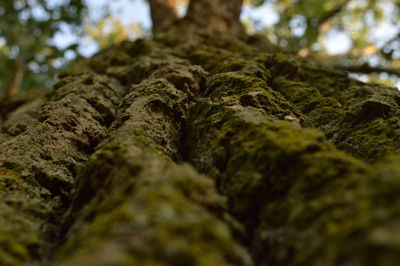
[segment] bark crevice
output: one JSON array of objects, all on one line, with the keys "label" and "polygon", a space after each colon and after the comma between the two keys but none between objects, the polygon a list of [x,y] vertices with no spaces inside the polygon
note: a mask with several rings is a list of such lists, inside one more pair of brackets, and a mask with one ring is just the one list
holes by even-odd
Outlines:
[{"label": "bark crevice", "polygon": [[[229,228],[225,223],[225,200],[217,194],[211,181],[197,173],[187,165],[177,165],[173,162],[182,162],[182,139],[187,123],[187,109],[204,78],[205,73],[201,68],[189,65],[186,60],[167,56],[167,60],[154,60],[150,57],[142,59],[154,62],[159,66],[153,70],[145,71],[142,80],[132,85],[116,112],[116,119],[109,132],[108,137],[99,147],[82,169],[73,202],[66,216],[62,232],[64,241],[55,248],[60,250],[55,259],[55,265],[66,265],[84,262],[92,257],[84,257],[96,250],[101,250],[103,245],[121,248],[113,257],[104,258],[108,263],[123,264],[129,261],[137,263],[161,262],[173,265],[207,264],[216,265],[251,265],[251,261],[245,250],[233,240]],[[100,233],[96,216],[109,220],[105,226],[110,227],[121,226],[129,220],[130,226],[126,228],[127,237],[133,241],[129,251],[122,248],[119,233],[108,230]],[[179,222],[163,216],[163,209],[153,213],[150,208],[168,208],[180,217]],[[112,215],[117,217],[126,211],[122,206],[129,206],[135,210],[135,215],[110,220]],[[138,219],[139,215],[155,221],[143,225]],[[167,253],[167,246],[172,246],[177,250],[172,253]],[[170,239],[179,239],[183,244],[174,244]],[[196,221],[185,220],[192,215],[196,215]],[[94,238],[99,239],[98,245],[90,240]],[[110,196],[104,197],[108,191],[113,191]],[[196,250],[201,251],[202,256],[197,256]],[[134,233],[146,230],[147,234]],[[141,245],[136,245],[134,241],[139,241]],[[165,239],[160,230],[166,234]],[[141,203],[148,207],[142,208]],[[203,239],[203,235],[210,236]]]}]

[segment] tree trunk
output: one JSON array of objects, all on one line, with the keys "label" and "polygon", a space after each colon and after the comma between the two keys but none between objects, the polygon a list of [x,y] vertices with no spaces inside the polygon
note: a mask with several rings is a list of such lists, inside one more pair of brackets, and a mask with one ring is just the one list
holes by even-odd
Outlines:
[{"label": "tree trunk", "polygon": [[[103,51],[65,71],[53,91],[12,97],[3,107],[4,117],[1,121],[0,142],[0,265],[9,265],[317,265],[396,265],[400,259],[399,231],[400,201],[397,196],[400,189],[400,94],[396,89],[352,80],[345,72],[327,69],[290,54],[273,52],[276,48],[251,38],[241,39],[214,30],[228,28],[194,29],[181,24],[152,40],[137,40]],[[202,1],[194,1],[186,19],[191,18],[190,12]]]},{"label": "tree trunk", "polygon": [[200,27],[238,35],[243,34],[244,30],[242,25],[240,22],[240,16],[243,0],[212,0],[214,1],[206,0],[192,0],[189,4],[187,13],[186,17],[186,21]]},{"label": "tree trunk", "polygon": [[154,34],[160,33],[165,31],[172,26],[172,25],[177,19],[176,0],[150,0],[150,6],[152,22],[153,25],[152,30]]}]

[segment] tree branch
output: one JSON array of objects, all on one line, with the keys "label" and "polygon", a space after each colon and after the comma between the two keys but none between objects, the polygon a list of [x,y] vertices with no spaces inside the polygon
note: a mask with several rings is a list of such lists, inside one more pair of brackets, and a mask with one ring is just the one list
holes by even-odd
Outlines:
[{"label": "tree branch", "polygon": [[366,74],[377,73],[386,73],[398,76],[400,77],[400,69],[398,69],[387,67],[378,67],[380,66],[374,67],[366,63],[362,65],[350,66],[336,65],[335,68],[338,69],[354,73],[362,73]]},{"label": "tree branch", "polygon": [[22,58],[20,57],[21,58],[17,58],[15,62],[15,68],[13,76],[8,87],[6,91],[5,98],[8,98],[16,94],[17,94],[20,89],[21,84],[23,79],[24,71],[24,63]]},{"label": "tree branch", "polygon": [[342,11],[347,5],[350,1],[348,0],[341,4],[335,7],[326,14],[319,19],[318,22],[318,27],[320,27],[325,23]]}]

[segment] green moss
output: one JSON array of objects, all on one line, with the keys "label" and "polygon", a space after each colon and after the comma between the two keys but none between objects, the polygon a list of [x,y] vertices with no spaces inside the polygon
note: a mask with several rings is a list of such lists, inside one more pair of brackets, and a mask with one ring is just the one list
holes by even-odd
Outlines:
[{"label": "green moss", "polygon": [[[224,210],[224,200],[214,192],[212,181],[198,175],[188,166],[170,166],[163,160],[152,154],[138,150],[132,154],[132,144],[124,155],[130,160],[113,164],[117,171],[112,170],[108,176],[107,186],[97,190],[96,196],[85,208],[84,219],[79,220],[71,231],[68,242],[61,250],[54,265],[106,265],[110,264],[127,265],[137,264],[148,265],[250,265],[250,261],[243,249],[236,245],[226,225],[208,211],[210,211],[219,217]],[[131,170],[138,167],[142,170],[135,172]]]},{"label": "green moss", "polygon": [[244,55],[239,56],[232,54],[231,56],[223,60],[220,59],[218,63],[212,68],[210,70],[212,74],[217,74],[227,72],[233,72],[240,71],[240,73],[246,75],[260,78],[267,81],[270,77],[270,72],[264,65],[264,57],[262,56],[254,57],[256,56],[242,56]]},{"label": "green moss", "polygon": [[[263,262],[279,265],[326,265],[343,262],[347,265],[395,265],[399,253],[398,230],[394,225],[399,219],[399,205],[395,195],[399,188],[400,172],[398,161],[398,156],[369,168],[361,165],[349,173],[347,165],[355,160],[341,155],[336,158],[324,153],[318,155],[321,171],[312,170],[305,175],[291,191],[288,196],[264,210],[263,222],[268,222],[260,227],[257,234],[264,245],[259,246],[271,252]],[[336,160],[337,170],[324,164],[330,161],[329,166],[332,162]],[[291,236],[284,239],[279,236],[280,232],[285,232]],[[316,169],[314,162],[316,158],[310,158],[309,163]],[[310,182],[310,176],[320,184],[315,188],[315,182]],[[277,216],[271,215],[278,212],[282,214]],[[332,169],[327,172],[321,169]],[[307,245],[300,245],[306,241]],[[282,254],[279,257],[273,254]]]},{"label": "green moss", "polygon": [[114,49],[110,49],[104,50],[92,57],[89,62],[90,67],[95,71],[102,74],[106,73],[107,68],[111,66],[125,65],[130,62],[131,62],[132,59],[130,55],[125,50],[121,49]]},{"label": "green moss", "polygon": [[50,209],[48,205],[44,202],[41,197],[46,195],[45,192],[24,181],[18,173],[0,166],[0,196],[3,200],[0,204],[0,264],[5,265],[25,265],[26,261],[39,260],[40,247],[43,243],[43,239],[41,239],[41,233],[40,224],[48,217]]},{"label": "green moss", "polygon": [[387,120],[383,119],[376,119],[372,121],[365,127],[357,127],[347,135],[345,140],[341,141],[338,145],[338,147],[350,153],[359,158],[366,159],[369,163],[385,157],[391,154],[400,154],[400,147],[398,143],[400,139],[400,121],[398,117],[393,117]]},{"label": "green moss", "polygon": [[309,62],[305,59],[304,59],[292,54],[276,53],[269,56],[266,60],[266,66],[271,69],[273,78],[281,76],[290,81],[304,82],[308,85],[317,89],[321,95],[336,97],[343,91],[350,87],[361,83],[349,78],[346,72],[334,70],[333,68],[328,68],[321,65],[317,65],[313,62]]},{"label": "green moss", "polygon": [[296,117],[297,119],[302,120],[303,118],[293,105],[288,102],[278,93],[274,91],[268,86],[264,80],[256,77],[244,75],[241,71],[236,72],[231,72],[220,74],[216,74],[209,78],[206,90],[202,93],[217,102],[218,101],[234,108],[250,107],[261,108],[267,113],[283,119],[286,116]]},{"label": "green moss", "polygon": [[155,51],[165,48],[161,43],[152,40],[144,39],[138,39],[133,42],[128,41],[124,41],[119,47],[114,47],[114,49],[119,49],[124,51],[128,54],[129,54],[131,58],[137,57],[139,55],[146,55],[150,54]]},{"label": "green moss", "polygon": [[343,91],[339,91],[334,97],[328,96],[323,96],[318,90],[304,82],[289,81],[281,77],[274,80],[273,85],[274,89],[278,90],[286,99],[297,106],[302,113],[306,115],[307,122],[302,124],[320,129],[325,132],[326,136],[339,148],[351,154],[368,162],[371,162],[382,159],[389,154],[398,153],[400,149],[399,143],[398,116],[400,114],[396,100],[399,93],[388,88],[383,88],[375,85],[357,86],[350,87]]},{"label": "green moss", "polygon": [[300,74],[302,79],[310,85],[315,87],[319,90],[322,95],[335,97],[339,93],[347,88],[352,86],[358,83],[358,81],[349,78],[347,72],[339,71],[319,66],[302,65],[300,69]]},{"label": "green moss", "polygon": [[15,172],[6,168],[2,167],[0,167],[0,174],[2,177],[2,179],[6,177],[15,178],[19,178],[19,175]]},{"label": "green moss", "polygon": [[[9,232],[16,217],[9,217],[11,209],[6,204],[2,203],[0,206],[0,212],[1,216],[0,221],[0,264],[5,265],[22,265],[29,257],[28,248],[22,244],[18,242],[17,236],[13,234],[14,232]],[[14,180],[20,178],[18,174],[6,168],[0,167],[0,194],[4,197],[6,193],[12,190],[19,189],[12,183],[16,182]],[[12,220],[7,220],[4,218],[12,218]],[[19,225],[13,225],[17,227]]]},{"label": "green moss", "polygon": [[200,65],[205,68],[208,72],[209,71],[216,67],[219,63],[225,59],[226,59],[230,58],[231,54],[223,50],[209,49],[200,47],[195,49],[189,54],[189,58],[193,64]]},{"label": "green moss", "polygon": [[219,73],[237,71],[241,70],[247,67],[254,66],[254,62],[249,61],[249,58],[245,58],[240,56],[236,57],[232,56],[223,61],[219,60],[219,64],[214,68],[213,69],[213,73]]},{"label": "green moss", "polygon": [[[206,95],[211,97],[199,102],[191,111],[192,116],[189,131],[190,144],[189,148],[191,161],[200,169],[214,178],[220,190],[228,197],[230,209],[234,216],[244,223],[253,236],[251,249],[257,265],[327,265],[351,260],[351,265],[374,265],[368,262],[370,258],[382,265],[382,260],[372,256],[366,256],[366,250],[372,247],[366,239],[373,226],[380,223],[376,218],[374,202],[366,191],[376,191],[365,185],[371,179],[367,166],[355,159],[341,152],[336,151],[332,145],[324,139],[322,132],[302,129],[288,122],[278,120],[269,114],[250,97],[236,103],[237,107],[232,108],[230,102],[223,99],[235,99],[235,93],[245,95],[245,90],[261,87],[262,82],[253,78],[243,78],[236,73],[227,73],[212,76],[209,81]],[[301,82],[286,82],[284,86],[279,87],[279,91],[304,111],[313,123],[328,127],[332,121],[342,121],[348,112],[334,97],[323,97],[317,90]],[[392,247],[381,254],[387,254],[392,262],[397,251],[390,251]],[[350,239],[359,232],[363,232],[354,245]],[[326,131],[338,132],[336,127]],[[393,130],[389,129],[384,133],[391,134]],[[369,134],[374,135],[378,133],[372,130]]]},{"label": "green moss", "polygon": [[13,237],[7,234],[4,234],[0,233],[0,261],[2,265],[23,265],[24,263],[29,257],[27,249],[22,245],[18,243],[17,242]]},{"label": "green moss", "polygon": [[[322,134],[312,130],[306,131],[297,127],[291,123],[284,121],[274,121],[273,116],[268,116],[259,109],[251,107],[235,110],[220,105],[204,102],[198,106],[197,111],[192,111],[193,125],[202,125],[201,121],[208,121],[202,127],[191,128],[189,137],[193,140],[190,148],[197,156],[193,155],[193,162],[201,169],[207,169],[207,173],[215,174],[223,192],[227,194],[232,202],[232,211],[242,218],[251,220],[255,215],[255,208],[268,199],[261,196],[266,194],[272,195],[283,193],[291,183],[285,179],[279,180],[279,177],[283,176],[295,169],[299,155],[325,149],[333,149],[328,143],[324,142]],[[268,189],[269,184],[274,184],[273,190]],[[205,133],[210,137],[204,140]],[[215,164],[216,170],[209,166]],[[269,173],[264,178],[263,173]],[[285,165],[288,161],[291,165]]]},{"label": "green moss", "polygon": [[182,147],[181,137],[188,117],[186,108],[189,104],[190,92],[194,95],[199,89],[206,73],[198,67],[190,67],[189,63],[172,55],[155,53],[150,56],[146,56],[136,65],[146,73],[139,73],[138,84],[131,87],[117,111],[116,120],[106,139],[85,165],[79,176],[79,181],[75,195],[62,228],[67,232],[66,241],[56,258],[56,265],[104,265],[108,264],[123,265],[251,265],[247,254],[233,238],[229,228],[225,223],[225,200],[216,193],[212,181],[198,175],[188,166],[175,166],[172,161],[179,161]]},{"label": "green moss", "polygon": [[306,114],[311,110],[317,105],[319,104],[322,98],[318,90],[314,88],[303,82],[295,81],[290,81],[285,79],[281,77],[279,77],[274,80],[273,84],[273,88],[280,92],[286,99],[300,108],[300,111]]}]

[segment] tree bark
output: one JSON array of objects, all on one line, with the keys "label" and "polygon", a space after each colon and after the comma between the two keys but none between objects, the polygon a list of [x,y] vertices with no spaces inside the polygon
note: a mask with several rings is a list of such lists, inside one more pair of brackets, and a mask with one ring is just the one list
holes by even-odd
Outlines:
[{"label": "tree bark", "polygon": [[150,0],[150,8],[153,27],[152,25],[152,29],[153,33],[155,34],[166,31],[169,27],[170,28],[177,19],[176,0]]},{"label": "tree bark", "polygon": [[395,89],[353,80],[344,72],[323,67],[286,53],[272,52],[275,48],[266,43],[255,44],[209,29],[196,29],[180,24],[168,33],[157,35],[155,39],[127,42],[104,51],[65,70],[53,91],[10,98],[5,106],[0,135],[0,265],[217,265],[352,265],[397,265],[400,255],[398,222],[400,218],[400,93]]},{"label": "tree bark", "polygon": [[229,1],[223,0],[216,0],[212,1],[208,0],[191,0],[189,4],[187,14],[185,19],[188,23],[192,23],[198,27],[203,28],[215,30],[222,32],[227,32],[238,35],[240,34],[244,34],[244,29],[240,21],[240,16],[243,0],[233,0]]}]

